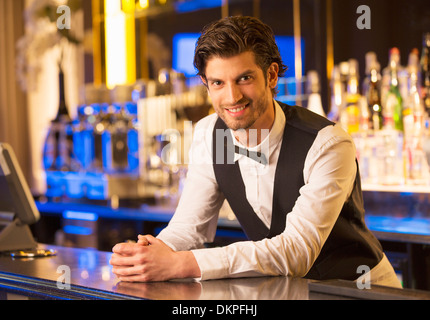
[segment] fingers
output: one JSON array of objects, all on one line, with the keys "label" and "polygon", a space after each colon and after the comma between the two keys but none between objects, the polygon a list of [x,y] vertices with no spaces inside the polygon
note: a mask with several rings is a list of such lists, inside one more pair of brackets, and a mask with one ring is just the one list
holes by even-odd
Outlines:
[{"label": "fingers", "polygon": [[137,275],[143,273],[142,266],[138,265],[129,266],[113,265],[112,268],[112,272],[119,277],[125,277]]},{"label": "fingers", "polygon": [[116,244],[112,249],[113,254],[112,255],[109,262],[112,266],[120,266],[129,267],[137,265],[142,264],[142,260],[145,256],[148,249],[148,247],[151,243],[147,238],[151,239],[152,243],[155,238],[151,236],[143,236],[139,235],[139,240],[137,243],[125,242]]},{"label": "fingers", "polygon": [[149,245],[149,242],[146,236],[140,235],[138,235],[138,239],[137,243],[145,246]]},{"label": "fingers", "polygon": [[164,243],[151,235],[138,235],[138,239],[137,243],[119,243],[112,248],[113,253],[110,260],[110,264],[112,265],[112,271],[121,281],[134,282],[139,282],[154,281],[154,279],[164,279],[158,268],[159,262],[164,256],[167,247],[170,254],[171,249],[164,245]]},{"label": "fingers", "polygon": [[149,279],[146,273],[142,270],[142,266],[115,266],[115,264],[112,268],[112,271],[120,281],[129,282],[145,282],[149,281]]},{"label": "fingers", "polygon": [[114,267],[123,268],[127,268],[138,265],[140,264],[142,259],[139,255],[125,256],[120,254],[114,253],[111,257],[109,263],[111,265]]},{"label": "fingers", "polygon": [[113,266],[133,266],[142,263],[142,260],[148,247],[137,243],[120,243],[116,245],[112,248],[113,253],[110,259],[110,264]]},{"label": "fingers", "polygon": [[110,260],[110,264],[112,265],[112,273],[115,274],[120,281],[131,282],[145,282],[152,281],[158,276],[157,270],[153,268],[151,261],[147,259],[146,253],[151,247],[136,244],[141,250],[140,252],[130,256],[124,256],[114,252]]},{"label": "fingers", "polygon": [[138,235],[138,239],[137,243],[144,246],[159,244],[162,244],[163,242],[157,238],[151,235],[147,235],[143,236],[144,235]]},{"label": "fingers", "polygon": [[135,243],[118,243],[120,244],[116,244],[112,249],[113,253],[117,253],[123,255],[130,255],[135,254],[137,250],[141,247],[139,244],[139,246]]},{"label": "fingers", "polygon": [[[130,255],[135,254],[137,249],[136,247],[136,243],[130,242],[125,242],[123,243],[119,243],[114,246],[112,250],[115,253],[117,253],[125,255]],[[156,242],[157,240],[156,238],[150,235],[138,235],[138,239],[137,243],[141,246],[147,246]]]}]

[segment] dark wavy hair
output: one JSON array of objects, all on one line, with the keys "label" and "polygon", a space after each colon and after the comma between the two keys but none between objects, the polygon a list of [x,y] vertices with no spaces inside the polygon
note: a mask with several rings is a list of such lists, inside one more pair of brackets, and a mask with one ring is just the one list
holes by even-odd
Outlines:
[{"label": "dark wavy hair", "polygon": [[276,43],[272,29],[257,18],[245,16],[232,16],[211,23],[204,27],[203,31],[196,44],[194,59],[194,65],[201,77],[206,80],[205,70],[208,59],[214,56],[224,58],[231,57],[249,51],[254,52],[257,64],[261,69],[265,75],[270,65],[274,62],[278,63],[279,69],[278,76],[282,77],[288,68],[283,64],[278,47]]}]

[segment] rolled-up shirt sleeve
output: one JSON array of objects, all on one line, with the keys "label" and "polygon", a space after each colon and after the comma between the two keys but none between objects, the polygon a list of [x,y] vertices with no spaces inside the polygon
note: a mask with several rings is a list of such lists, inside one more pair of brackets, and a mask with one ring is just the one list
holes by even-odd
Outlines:
[{"label": "rolled-up shirt sleeve", "polygon": [[336,221],[344,203],[351,193],[356,175],[355,146],[350,136],[341,129],[339,125],[325,127],[319,132],[306,158],[303,172],[305,184],[300,190],[300,195],[293,209],[286,215],[286,226],[284,232],[277,236],[259,241],[242,241],[220,248],[212,248],[192,250],[201,271],[201,280],[232,277],[275,275],[305,276],[318,256]]}]

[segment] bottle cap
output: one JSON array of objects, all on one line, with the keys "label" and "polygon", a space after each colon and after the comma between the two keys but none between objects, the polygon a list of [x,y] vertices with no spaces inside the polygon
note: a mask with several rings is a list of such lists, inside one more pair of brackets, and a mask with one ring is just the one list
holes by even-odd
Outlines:
[{"label": "bottle cap", "polygon": [[394,47],[390,49],[390,54],[400,54],[400,52],[398,48],[396,47]]},{"label": "bottle cap", "polygon": [[366,64],[366,69],[365,73],[369,75],[372,69],[376,69],[379,73],[380,69],[380,65],[377,60],[377,56],[375,52],[369,51],[371,52],[367,52],[365,56]]},{"label": "bottle cap", "polygon": [[312,93],[318,93],[320,89],[319,86],[319,79],[317,71],[313,70],[309,70],[307,74],[307,90],[309,94]]},{"label": "bottle cap", "polygon": [[428,33],[424,33],[423,36],[423,46],[426,47],[430,47],[430,32],[426,32]]},{"label": "bottle cap", "polygon": [[394,62],[397,66],[400,62],[400,52],[398,48],[396,47],[394,47],[389,50],[389,60],[391,65]]},{"label": "bottle cap", "polygon": [[358,61],[355,59],[350,59],[348,60],[349,66],[349,75],[352,76],[356,76],[358,79],[358,72],[359,74],[358,67]]},{"label": "bottle cap", "polygon": [[412,49],[409,55],[408,62],[408,66],[409,72],[417,72],[419,64],[419,52],[417,48],[413,48],[415,49]]}]

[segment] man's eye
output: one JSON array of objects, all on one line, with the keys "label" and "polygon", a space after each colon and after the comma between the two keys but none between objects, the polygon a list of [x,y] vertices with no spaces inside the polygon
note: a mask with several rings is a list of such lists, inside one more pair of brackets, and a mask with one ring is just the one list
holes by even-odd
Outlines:
[{"label": "man's eye", "polygon": [[221,85],[221,81],[212,81],[211,84],[213,86],[217,86]]},{"label": "man's eye", "polygon": [[247,76],[242,76],[239,80],[243,82],[243,81],[247,81],[251,80],[251,76],[245,75]]}]

